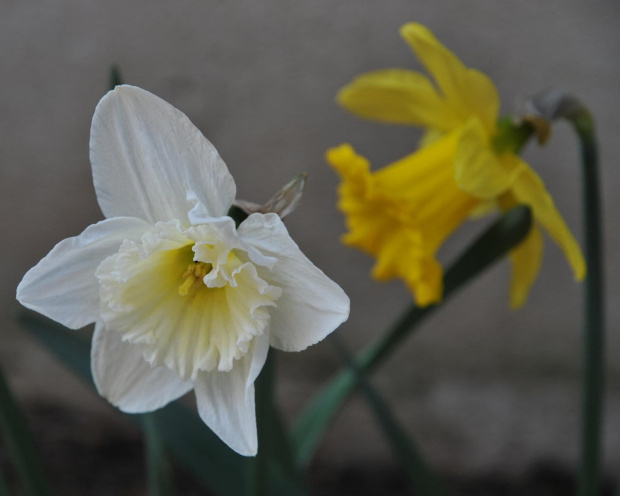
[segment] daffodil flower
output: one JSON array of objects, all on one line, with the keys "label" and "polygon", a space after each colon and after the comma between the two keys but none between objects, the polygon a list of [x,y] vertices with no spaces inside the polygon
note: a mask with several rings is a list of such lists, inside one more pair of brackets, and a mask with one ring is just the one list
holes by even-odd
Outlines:
[{"label": "daffodil flower", "polygon": [[346,214],[348,231],[343,240],[377,258],[372,274],[378,281],[401,277],[422,306],[440,301],[442,294],[442,269],[435,255],[446,238],[471,215],[498,207],[504,209],[522,203],[529,205],[537,222],[524,242],[511,252],[512,267],[511,304],[517,308],[524,303],[541,266],[543,241],[539,226],[543,227],[564,252],[578,281],[585,277],[585,262],[579,246],[555,206],[540,177],[513,150],[497,147],[499,102],[498,93],[492,81],[479,71],[465,67],[455,55],[440,43],[426,27],[412,23],[403,26],[400,33],[435,80],[415,71],[392,69],[363,74],[339,92],[338,100],[346,109],[359,116],[384,122],[420,126],[426,130],[420,150],[376,172],[371,172],[369,162],[347,145],[329,150],[326,157],[342,178],[339,207]]},{"label": "daffodil flower", "polygon": [[119,86],[103,98],[95,110],[91,131],[90,151],[96,196],[106,219],[88,227],[78,236],[63,241],[25,275],[16,292],[20,303],[73,329],[96,323],[92,346],[92,373],[99,393],[127,413],[154,411],[194,389],[200,418],[232,449],[246,456],[257,453],[254,383],[264,364],[270,346],[283,351],[299,351],[322,340],[349,316],[349,299],[341,289],[303,255],[276,214],[253,213],[237,227],[227,213],[235,197],[236,185],[217,151],[184,114],[149,92],[130,86]]}]

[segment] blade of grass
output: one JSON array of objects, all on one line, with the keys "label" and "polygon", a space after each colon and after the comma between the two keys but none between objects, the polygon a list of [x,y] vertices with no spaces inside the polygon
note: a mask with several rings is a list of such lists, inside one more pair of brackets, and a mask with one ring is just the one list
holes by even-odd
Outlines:
[{"label": "blade of grass", "polygon": [[410,485],[414,494],[424,496],[445,496],[447,493],[441,482],[431,470],[406,431],[400,424],[386,402],[370,383],[364,373],[356,363],[354,358],[341,341],[339,337],[335,335],[330,339],[344,363],[348,366],[354,375],[358,388],[362,393],[396,456],[401,463],[409,480]]},{"label": "blade of grass", "polygon": [[[471,245],[461,255],[446,272],[444,276],[444,302],[464,285],[500,259],[511,249],[519,244],[526,236],[532,226],[532,216],[529,208],[525,206],[518,206],[505,213]],[[328,426],[354,387],[355,383],[355,375],[349,370],[344,370],[322,388],[302,413],[295,424],[292,431],[293,445],[299,466],[304,467],[309,464]],[[429,315],[442,304],[423,308],[412,306],[401,316],[389,330],[361,351],[356,357],[356,365],[365,372],[371,372]]]},{"label": "blade of grass", "polygon": [[148,484],[148,496],[170,496],[174,494],[172,475],[172,469],[168,460],[163,440],[157,422],[157,413],[148,413],[143,415],[143,429],[145,438],[146,450],[146,460]]},{"label": "blade of grass", "polygon": [[32,435],[7,383],[2,370],[0,370],[0,428],[10,456],[14,464],[25,493],[30,496],[43,496],[52,494],[48,480],[38,455]]}]

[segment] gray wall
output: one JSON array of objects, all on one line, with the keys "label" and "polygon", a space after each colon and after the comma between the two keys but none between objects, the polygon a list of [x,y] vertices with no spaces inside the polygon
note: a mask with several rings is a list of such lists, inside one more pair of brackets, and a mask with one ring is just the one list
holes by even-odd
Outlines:
[{"label": "gray wall", "polygon": [[[279,0],[223,2],[208,0],[91,1],[61,0],[50,2],[4,0],[0,5],[0,186],[1,224],[0,304],[3,320],[0,360],[21,398],[28,404],[47,401],[85,414],[112,412],[34,343],[13,321],[19,309],[13,294],[21,276],[57,242],[101,218],[92,187],[88,156],[89,127],[94,107],[106,90],[108,66],[119,63],[126,81],[152,91],[185,112],[218,149],[236,179],[240,198],[261,201],[302,170],[310,176],[302,207],[287,222],[291,233],[308,256],[351,295],[352,317],[339,333],[356,348],[380,332],[411,300],[399,281],[379,286],[368,277],[372,260],[339,244],[344,222],[335,208],[337,179],[322,158],[326,148],[348,140],[378,167],[410,152],[419,135],[415,130],[360,121],[335,106],[334,97],[339,88],[360,72],[387,67],[419,67],[396,31],[401,24],[415,20],[426,24],[469,65],[481,69],[497,83],[506,114],[532,93],[557,84],[581,97],[592,108],[600,130],[605,215],[609,337],[609,397],[607,402],[606,467],[620,466],[620,341],[618,337],[620,280],[618,214],[619,209],[620,157],[618,90],[620,86],[618,3],[609,0],[483,1],[291,1]],[[513,313],[507,305],[508,265],[504,261],[457,296],[393,357],[375,379],[435,464],[450,472],[483,473],[496,470],[517,473],[546,458],[573,465],[577,457],[582,286],[574,283],[568,266],[555,245],[547,243],[543,268],[526,307]],[[569,127],[559,124],[548,147],[529,149],[525,156],[543,177],[572,230],[580,237],[580,179],[575,140]],[[338,464],[386,461],[388,451],[360,400],[354,400],[339,419],[320,455],[324,462]],[[291,416],[339,363],[329,344],[322,344],[300,355],[282,356],[281,401]],[[448,261],[481,226],[474,224],[452,238],[442,254]]]}]

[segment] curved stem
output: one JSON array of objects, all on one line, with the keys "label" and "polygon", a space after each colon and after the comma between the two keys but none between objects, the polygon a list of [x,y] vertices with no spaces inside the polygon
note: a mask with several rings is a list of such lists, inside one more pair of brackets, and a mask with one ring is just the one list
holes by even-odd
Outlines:
[{"label": "curved stem", "polygon": [[604,306],[603,283],[602,238],[598,173],[598,152],[594,132],[594,128],[588,112],[577,115],[577,120],[571,120],[580,140],[583,170],[583,192],[586,244],[585,248],[588,271],[586,286],[584,344],[583,412],[581,464],[579,483],[579,496],[592,496],[598,494],[600,483],[600,461],[604,387]]},{"label": "curved stem", "polygon": [[555,89],[544,92],[533,99],[532,103],[535,111],[541,116],[548,120],[563,118],[569,121],[577,134],[580,143],[583,181],[583,199],[585,246],[585,254],[587,265],[584,330],[582,431],[581,438],[581,458],[579,478],[579,496],[594,496],[598,494],[600,486],[600,467],[601,437],[603,414],[604,380],[604,301],[603,280],[602,231],[598,169],[598,152],[594,122],[590,113],[579,100],[559,90]]}]

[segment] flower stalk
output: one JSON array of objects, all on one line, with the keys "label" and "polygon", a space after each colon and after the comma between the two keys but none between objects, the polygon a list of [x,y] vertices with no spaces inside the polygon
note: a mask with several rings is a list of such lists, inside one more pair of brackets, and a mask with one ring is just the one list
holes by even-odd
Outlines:
[{"label": "flower stalk", "polygon": [[249,475],[247,489],[248,496],[264,496],[268,494],[269,482],[269,462],[270,456],[269,443],[272,439],[269,419],[270,413],[273,409],[274,379],[275,378],[274,359],[273,354],[269,354],[261,373],[255,382],[256,402],[256,414],[257,420],[259,441],[261,448],[254,458],[249,462]]},{"label": "flower stalk", "polygon": [[583,184],[583,199],[585,250],[588,271],[585,283],[586,287],[584,321],[582,430],[581,437],[581,457],[579,477],[579,496],[593,496],[598,494],[600,485],[601,439],[603,416],[604,376],[605,359],[604,354],[604,306],[601,201],[598,173],[598,151],[594,121],[589,111],[579,100],[555,88],[534,97],[531,103],[534,112],[549,121],[564,118],[571,124],[577,135],[580,144]]},{"label": "flower stalk", "polygon": [[584,350],[584,383],[582,449],[579,494],[585,496],[597,494],[600,482],[600,460],[604,386],[604,305],[603,282],[602,237],[598,172],[598,156],[593,123],[588,112],[584,110],[571,121],[580,139],[583,170],[583,184],[586,242],[585,250],[588,267],[586,286]]},{"label": "flower stalk", "polygon": [[164,440],[161,434],[157,418],[157,413],[151,412],[143,415],[143,426],[146,448],[146,461],[148,480],[148,496],[172,496],[174,492],[172,469],[167,456]]}]

